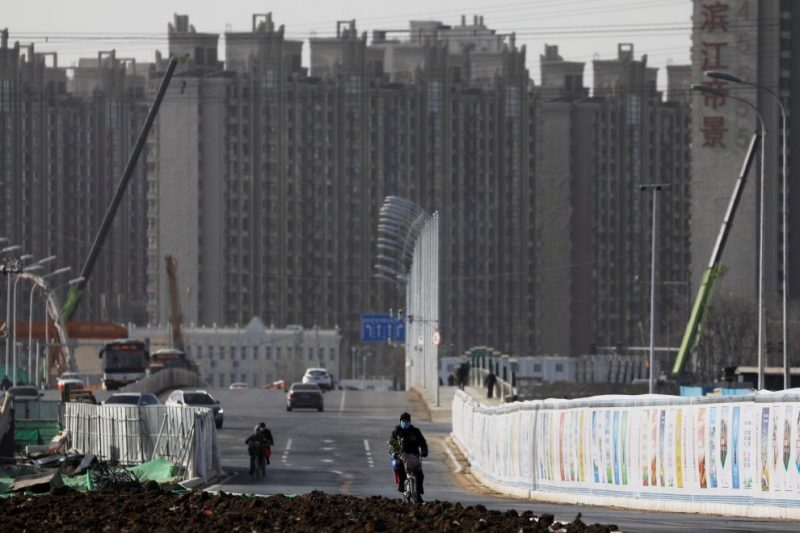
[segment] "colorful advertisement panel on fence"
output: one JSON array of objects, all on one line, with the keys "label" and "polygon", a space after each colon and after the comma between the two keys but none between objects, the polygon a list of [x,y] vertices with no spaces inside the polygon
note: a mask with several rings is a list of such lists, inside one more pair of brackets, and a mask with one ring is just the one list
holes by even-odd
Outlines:
[{"label": "colorful advertisement panel on fence", "polygon": [[668,495],[704,494],[720,496],[743,496],[782,499],[800,498],[800,402],[764,403],[738,400],[729,402],[670,405],[569,408],[569,401],[557,406],[543,405],[534,413],[536,432],[526,432],[534,444],[530,450],[535,480],[531,478],[531,485],[541,490],[558,490],[573,487],[611,490],[632,494],[650,493]]}]

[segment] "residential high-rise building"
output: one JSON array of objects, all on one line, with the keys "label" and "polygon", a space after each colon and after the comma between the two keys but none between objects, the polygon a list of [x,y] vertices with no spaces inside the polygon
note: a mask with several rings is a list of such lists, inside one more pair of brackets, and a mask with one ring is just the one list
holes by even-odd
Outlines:
[{"label": "residential high-rise building", "polygon": [[[534,121],[524,49],[517,48],[512,36],[498,36],[478,19],[451,28],[438,22],[412,22],[408,40],[386,40],[386,32],[377,31],[372,43],[356,31],[355,20],[338,24],[336,37],[310,39],[310,72],[300,64],[302,42],[288,40],[268,15],[254,16],[252,31],[226,34],[225,69],[189,62],[168,91],[152,143],[150,185],[156,201],[149,214],[151,230],[149,308],[152,322],[167,321],[166,286],[160,259],[168,253],[178,257],[186,323],[242,324],[255,314],[269,323],[340,328],[351,343],[358,340],[360,314],[402,308],[406,299],[399,288],[374,277],[379,209],[386,195],[401,195],[440,215],[442,252],[441,323],[430,326],[442,330],[444,348],[456,352],[475,344],[492,344],[512,353],[529,353],[533,347],[533,219]],[[170,28],[170,49],[211,46],[212,38],[194,32],[186,20],[178,18]]]},{"label": "residential high-rise building", "polygon": [[[688,314],[687,304],[689,252],[689,107],[683,92],[670,92],[666,101],[656,89],[656,70],[647,66],[647,57],[635,59],[632,45],[620,44],[616,60],[595,60],[593,96],[583,85],[583,63],[563,61],[555,47],[547,46],[541,62],[543,84],[539,111],[541,139],[537,170],[537,274],[536,353],[578,355],[611,348],[624,351],[649,344],[652,196],[639,190],[642,184],[669,183],[670,188],[660,193],[657,296],[661,315],[657,323],[658,344],[676,344]],[[668,68],[670,88],[684,84],[686,67]]]},{"label": "residential high-rise building", "polygon": [[[0,234],[38,258],[57,255],[57,266],[71,266],[75,277],[80,272],[147,111],[145,87],[150,68],[116,56],[114,52],[99,52],[96,58],[81,60],[69,79],[65,68],[59,67],[56,53],[38,54],[33,47],[9,46],[7,30],[3,30],[0,41],[0,200],[4,212],[0,222]],[[145,168],[143,164],[138,166],[97,263],[76,318],[116,321],[146,321],[144,263],[146,256],[145,223]]]}]

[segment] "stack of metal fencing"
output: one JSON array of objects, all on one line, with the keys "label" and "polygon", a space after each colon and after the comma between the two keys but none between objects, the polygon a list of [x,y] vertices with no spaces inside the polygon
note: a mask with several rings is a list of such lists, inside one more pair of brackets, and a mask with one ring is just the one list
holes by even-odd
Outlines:
[{"label": "stack of metal fencing", "polygon": [[135,465],[159,458],[166,459],[183,470],[185,479],[196,478],[211,479],[219,475],[221,460],[213,414],[210,409],[179,406],[156,406],[96,405],[77,403],[67,403],[65,413],[65,426],[69,432],[72,448],[83,454],[93,454],[102,460],[122,465]]}]

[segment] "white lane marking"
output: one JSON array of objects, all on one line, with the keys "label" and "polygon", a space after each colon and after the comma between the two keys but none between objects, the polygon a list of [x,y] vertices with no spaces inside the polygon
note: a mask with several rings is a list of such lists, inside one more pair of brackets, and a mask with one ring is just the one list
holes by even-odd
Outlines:
[{"label": "white lane marking", "polygon": [[346,393],[348,391],[344,390],[342,392],[340,405],[339,410],[339,415],[340,417],[344,409]]},{"label": "white lane marking", "polygon": [[367,459],[367,461],[369,468],[374,468],[374,463],[371,451],[370,450],[370,445],[368,440],[364,438],[363,442]]},{"label": "white lane marking", "polygon": [[322,450],[325,451],[331,451],[335,450],[335,447],[323,447]]},{"label": "white lane marking", "polygon": [[322,441],[326,444],[329,444],[334,442],[333,440],[329,439],[325,439]]},{"label": "white lane marking", "polygon": [[322,462],[329,463],[333,463],[334,461],[333,459],[329,459],[325,458],[327,459],[322,459]]},{"label": "white lane marking", "polygon": [[289,452],[291,448],[292,442],[292,438],[288,439],[285,447],[283,451],[281,460],[284,463],[288,466],[290,466],[287,462]]},{"label": "white lane marking", "polygon": [[341,476],[343,473],[341,471],[337,470],[332,470],[331,472]]}]

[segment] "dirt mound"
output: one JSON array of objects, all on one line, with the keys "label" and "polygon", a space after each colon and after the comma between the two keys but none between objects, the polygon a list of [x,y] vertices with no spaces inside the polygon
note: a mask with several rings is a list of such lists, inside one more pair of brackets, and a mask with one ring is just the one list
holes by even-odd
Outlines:
[{"label": "dirt mound", "polygon": [[[512,510],[504,512],[488,510],[481,505],[465,507],[460,504],[436,501],[418,506],[411,506],[398,500],[381,497],[361,498],[315,492],[296,497],[274,496],[266,498],[197,492],[175,495],[151,485],[121,492],[103,492],[81,493],[70,490],[60,490],[39,496],[20,496],[0,501],[0,514],[3,518],[2,530],[25,531],[36,525],[47,524],[48,529],[60,531],[124,531],[129,532],[170,531],[249,531],[314,532],[437,531],[488,531],[531,532],[557,531],[551,515],[536,517],[530,512],[520,514]],[[585,531],[596,533],[614,531],[616,526],[585,526],[578,517],[572,524],[563,524],[568,533]]]}]

